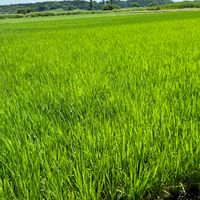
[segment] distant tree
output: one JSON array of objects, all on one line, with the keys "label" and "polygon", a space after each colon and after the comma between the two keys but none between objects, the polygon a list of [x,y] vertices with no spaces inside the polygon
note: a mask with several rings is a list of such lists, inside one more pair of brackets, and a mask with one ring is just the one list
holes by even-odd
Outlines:
[{"label": "distant tree", "polygon": [[[62,8],[62,5],[65,6],[65,5],[64,1],[63,4],[58,3],[60,2],[51,2],[51,4],[48,4],[48,6],[49,10],[53,10]],[[46,5],[47,5],[47,4],[46,3]]]},{"label": "distant tree", "polygon": [[139,3],[137,2],[133,2],[132,7],[140,7]]},{"label": "distant tree", "polygon": [[94,1],[90,0],[89,7],[90,5],[90,10],[94,9],[93,8],[93,2]]},{"label": "distant tree", "polygon": [[103,9],[104,11],[109,10],[118,9],[120,7],[118,5],[112,4],[114,5],[108,4],[104,6]]},{"label": "distant tree", "polygon": [[26,14],[31,12],[31,9],[29,8],[20,8],[22,9],[18,9],[16,13],[19,14]]},{"label": "distant tree", "polygon": [[48,11],[49,9],[49,8],[46,4],[42,4],[42,2],[38,7],[37,11],[41,12],[44,11]]}]

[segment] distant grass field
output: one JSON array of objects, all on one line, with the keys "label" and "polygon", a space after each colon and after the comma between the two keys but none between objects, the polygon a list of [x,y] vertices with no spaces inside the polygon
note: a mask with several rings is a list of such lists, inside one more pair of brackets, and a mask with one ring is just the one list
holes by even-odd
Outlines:
[{"label": "distant grass field", "polygon": [[0,199],[7,200],[17,199],[32,200],[46,199],[51,200],[73,199],[88,200],[103,199],[108,200],[125,199],[138,200],[148,198],[154,199],[169,188],[173,186],[183,186],[186,179],[193,183],[200,183],[200,157],[200,36],[200,12],[177,13],[125,15],[98,15],[57,17],[26,19],[12,19],[0,21]]}]

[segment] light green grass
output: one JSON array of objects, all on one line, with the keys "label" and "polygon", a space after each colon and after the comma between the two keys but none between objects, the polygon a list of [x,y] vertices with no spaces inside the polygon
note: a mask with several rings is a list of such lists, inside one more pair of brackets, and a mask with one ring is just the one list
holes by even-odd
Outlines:
[{"label": "light green grass", "polygon": [[189,13],[173,13],[114,16],[74,17],[46,18],[6,20],[0,23],[0,155],[0,198],[5,200],[20,199],[30,200],[51,199],[78,199],[82,200],[109,199],[142,199],[147,192],[157,196],[165,187],[178,184],[187,177],[194,181],[199,181],[200,159],[199,153],[200,137],[200,57],[199,53],[200,45],[200,12]]}]

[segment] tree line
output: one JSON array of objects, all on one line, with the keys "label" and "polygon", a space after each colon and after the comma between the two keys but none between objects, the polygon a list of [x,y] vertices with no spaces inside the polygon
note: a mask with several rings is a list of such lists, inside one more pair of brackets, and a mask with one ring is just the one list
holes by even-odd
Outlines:
[{"label": "tree line", "polygon": [[36,3],[18,4],[0,6],[0,13],[15,13],[24,14],[34,12],[52,11],[54,10],[67,11],[79,9],[84,10],[111,10],[115,8],[119,8],[138,7],[153,6],[158,5],[162,5],[171,2],[171,0],[129,0],[125,1],[115,0],[108,0],[110,1],[102,0],[101,2],[97,2],[92,0],[88,1],[78,0],[75,0],[71,1],[63,1],[57,2],[59,1],[45,2]]}]

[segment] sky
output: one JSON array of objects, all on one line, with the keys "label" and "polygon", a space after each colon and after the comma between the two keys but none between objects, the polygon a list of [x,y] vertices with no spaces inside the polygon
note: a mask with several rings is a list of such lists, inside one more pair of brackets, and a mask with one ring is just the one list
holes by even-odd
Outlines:
[{"label": "sky", "polygon": [[[32,3],[46,1],[57,1],[55,0],[0,0],[0,5],[7,5],[11,4],[24,3]],[[182,1],[180,0],[173,0],[176,1]],[[58,1],[60,0],[56,0]]]}]

